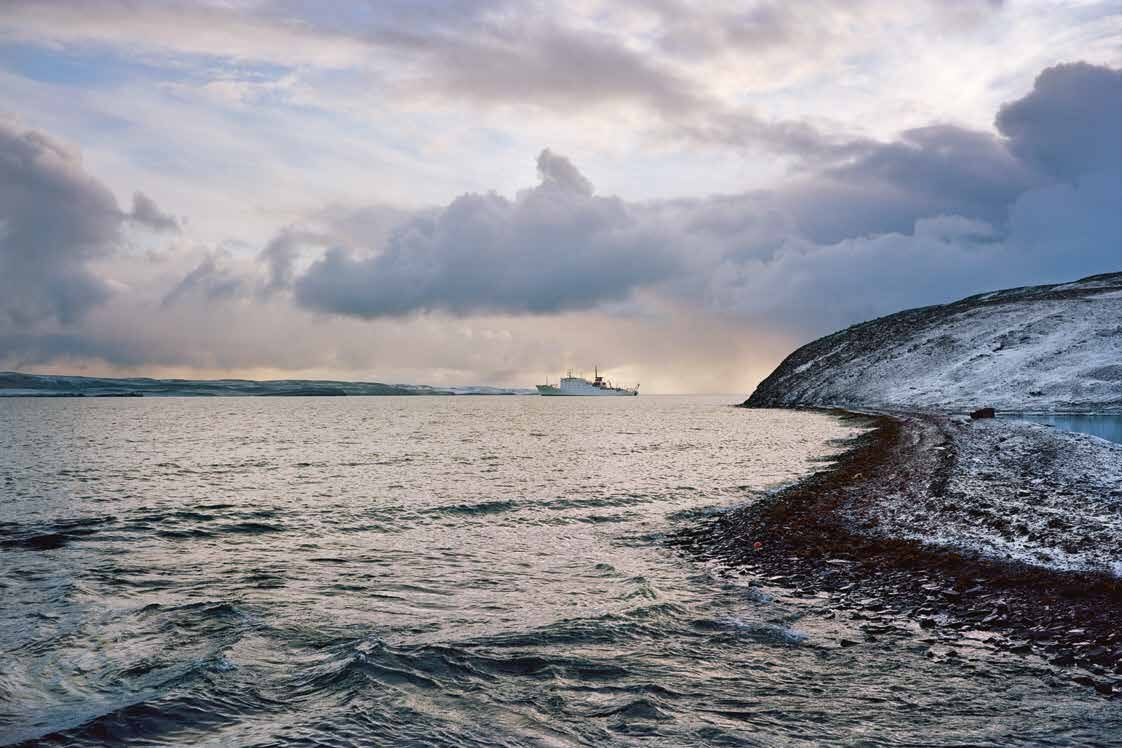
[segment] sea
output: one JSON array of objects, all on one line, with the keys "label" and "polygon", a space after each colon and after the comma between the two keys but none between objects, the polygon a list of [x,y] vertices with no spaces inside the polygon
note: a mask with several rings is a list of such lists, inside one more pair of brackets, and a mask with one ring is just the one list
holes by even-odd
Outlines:
[{"label": "sea", "polygon": [[1014,413],[1002,416],[1009,419],[1020,420],[1042,424],[1064,431],[1084,433],[1117,443],[1122,443],[1122,415],[1114,414],[1018,414]]},{"label": "sea", "polygon": [[857,429],[824,413],[732,408],[737,397],[544,398],[524,396],[0,399],[0,745],[448,746],[693,745],[1066,745],[1122,741],[1122,707],[1066,679],[1048,679],[1045,664],[991,651],[982,632],[934,655],[929,632],[905,624],[895,636],[862,637],[858,622],[829,612],[826,600],[686,556],[666,541],[675,531],[759,498],[828,464]]}]

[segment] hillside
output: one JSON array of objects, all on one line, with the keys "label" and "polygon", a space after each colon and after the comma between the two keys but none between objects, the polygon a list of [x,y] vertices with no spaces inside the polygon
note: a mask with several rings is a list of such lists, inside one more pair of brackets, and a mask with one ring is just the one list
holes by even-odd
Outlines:
[{"label": "hillside", "polygon": [[809,343],[790,354],[743,404],[749,407],[811,406],[966,410],[985,405],[1008,411],[1122,412],[1122,273],[1111,273],[1057,285],[1016,288],[973,296],[949,304],[912,309],[856,325]]}]

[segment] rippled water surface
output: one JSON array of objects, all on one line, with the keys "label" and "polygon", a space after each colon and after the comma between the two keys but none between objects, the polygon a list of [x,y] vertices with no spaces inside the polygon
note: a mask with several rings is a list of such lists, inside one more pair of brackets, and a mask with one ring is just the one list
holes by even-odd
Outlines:
[{"label": "rippled water surface", "polygon": [[810,472],[851,431],[826,415],[733,409],[728,398],[612,398],[384,398],[7,400],[0,408],[0,744],[39,739],[64,745],[132,741],[148,744],[351,745],[789,744],[827,742],[1070,742],[1122,735],[1117,704],[1076,689],[1049,685],[1015,660],[926,658],[922,635],[838,648],[850,625],[823,617],[820,601],[780,594],[688,559],[664,545],[666,533]]}]

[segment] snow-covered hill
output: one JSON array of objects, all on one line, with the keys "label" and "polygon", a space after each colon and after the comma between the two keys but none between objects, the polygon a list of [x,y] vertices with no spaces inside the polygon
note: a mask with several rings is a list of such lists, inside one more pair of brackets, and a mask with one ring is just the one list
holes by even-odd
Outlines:
[{"label": "snow-covered hill", "polygon": [[949,304],[909,310],[860,324],[814,341],[793,352],[754,392],[744,404],[751,407],[800,406],[962,409],[990,406],[1008,411],[1122,412],[1122,273],[1111,273],[1057,285],[1018,288],[977,295]]}]

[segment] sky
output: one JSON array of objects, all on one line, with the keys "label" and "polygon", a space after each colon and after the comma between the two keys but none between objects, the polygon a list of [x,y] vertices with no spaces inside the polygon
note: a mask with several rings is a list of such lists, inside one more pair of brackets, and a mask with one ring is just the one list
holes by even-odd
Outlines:
[{"label": "sky", "polygon": [[290,0],[0,0],[0,369],[109,376],[328,378],[443,385],[531,386],[566,370],[599,368],[620,383],[642,382],[643,391],[746,393],[792,350],[816,337],[876,316],[999,288],[1064,281],[1122,269],[1122,11],[1116,0],[742,1],[633,0],[550,2],[395,0],[325,3]]}]

